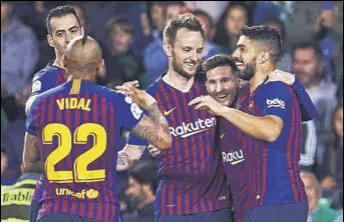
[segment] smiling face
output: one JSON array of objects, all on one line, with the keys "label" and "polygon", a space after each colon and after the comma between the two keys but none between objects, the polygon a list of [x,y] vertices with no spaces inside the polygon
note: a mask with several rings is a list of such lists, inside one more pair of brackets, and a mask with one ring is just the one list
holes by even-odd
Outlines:
[{"label": "smiling face", "polygon": [[173,63],[173,67],[176,72],[185,78],[189,78],[194,77],[196,73],[201,60],[204,46],[204,39],[202,36],[201,32],[196,31],[192,31],[185,28],[183,28],[177,31],[175,41],[173,45],[169,44],[169,47],[171,51],[171,58]]},{"label": "smiling face", "polygon": [[241,79],[248,81],[253,77],[255,71],[257,56],[258,56],[255,47],[254,43],[247,37],[242,35],[242,37],[241,35],[237,44],[237,48],[233,53],[233,57],[236,62],[237,67],[239,71],[237,76]]},{"label": "smiling face", "polygon": [[227,66],[220,66],[210,70],[205,74],[207,75],[206,86],[208,92],[210,96],[212,96],[216,101],[225,106],[229,106],[233,101],[234,100],[237,89],[237,78],[233,75],[231,67]]}]

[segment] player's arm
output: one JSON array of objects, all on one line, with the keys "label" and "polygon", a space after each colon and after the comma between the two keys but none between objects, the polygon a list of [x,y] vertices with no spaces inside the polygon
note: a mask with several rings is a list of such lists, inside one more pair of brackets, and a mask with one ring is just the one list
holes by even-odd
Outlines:
[{"label": "player's arm", "polygon": [[283,121],[280,117],[273,115],[268,115],[261,117],[250,115],[239,110],[234,109],[229,107],[224,107],[224,109],[218,114],[232,123],[240,129],[247,134],[259,139],[269,142],[274,142],[279,136],[283,128]]},{"label": "player's arm", "polygon": [[135,163],[137,161],[140,159],[145,149],[145,146],[137,145],[133,145],[127,144],[122,150],[118,152],[117,163],[116,170],[119,171],[123,171],[128,169],[132,167]]},{"label": "player's arm", "polygon": [[132,133],[141,137],[148,141],[148,143],[162,150],[170,148],[172,145],[172,140],[171,136],[169,132],[169,125],[165,117],[162,115],[156,102],[153,102],[148,108],[144,108],[148,115],[144,115],[136,126],[133,128]]},{"label": "player's arm", "polygon": [[133,102],[140,106],[145,112],[140,120],[132,130],[131,132],[136,135],[148,141],[148,143],[162,150],[170,148],[172,144],[172,138],[169,132],[169,125],[166,119],[160,111],[157,103],[155,99],[145,91],[136,88],[135,84],[127,84],[122,86],[118,86],[117,88],[127,95],[132,98]]},{"label": "player's arm", "polygon": [[301,113],[302,121],[308,121],[316,118],[317,114],[317,112],[315,106],[312,101],[309,95],[306,91],[304,87],[300,82],[298,77],[296,75],[286,72],[284,72],[280,70],[275,70],[274,72],[269,75],[269,81],[281,81],[292,87],[298,99]]},{"label": "player's arm", "polygon": [[250,115],[241,111],[222,105],[210,96],[197,97],[188,104],[190,105],[195,105],[195,109],[206,109],[210,112],[215,115],[220,116],[226,119],[247,134],[259,139],[266,141],[271,142],[275,141],[281,133],[283,126],[283,121],[280,117],[273,115],[268,115],[261,117]]},{"label": "player's arm", "polygon": [[43,172],[44,168],[44,167],[42,162],[40,158],[40,155],[38,147],[37,137],[26,132],[24,142],[23,161],[23,167],[26,172],[32,172],[32,169],[36,169],[33,171],[37,172],[37,169]]}]

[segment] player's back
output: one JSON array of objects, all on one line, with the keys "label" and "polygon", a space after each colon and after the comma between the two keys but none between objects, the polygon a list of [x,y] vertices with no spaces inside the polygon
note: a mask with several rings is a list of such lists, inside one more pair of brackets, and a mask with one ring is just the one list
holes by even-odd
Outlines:
[{"label": "player's back", "polygon": [[116,172],[117,150],[123,139],[120,135],[121,127],[130,129],[137,123],[140,113],[129,100],[125,100],[123,95],[114,91],[85,80],[73,80],[39,95],[32,108],[33,117],[29,115],[28,118],[33,118],[33,125],[37,128],[35,132],[38,139],[38,144],[41,155],[45,165],[43,204],[38,217],[41,217],[52,212],[65,212],[104,221],[114,221],[118,210],[118,203],[116,197]]}]

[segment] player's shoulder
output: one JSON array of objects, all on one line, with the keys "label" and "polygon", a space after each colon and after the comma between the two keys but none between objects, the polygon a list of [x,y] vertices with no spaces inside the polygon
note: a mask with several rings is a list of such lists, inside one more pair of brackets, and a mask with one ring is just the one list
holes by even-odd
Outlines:
[{"label": "player's shoulder", "polygon": [[44,78],[49,78],[56,77],[56,73],[64,70],[63,68],[52,65],[50,61],[46,66],[34,74],[33,79],[32,81],[35,82],[36,80],[40,80]]},{"label": "player's shoulder", "polygon": [[290,92],[291,86],[290,86],[283,82],[279,81],[273,81],[265,83],[264,84],[262,88],[259,92],[261,93],[259,94],[264,94],[268,95],[275,94],[290,94]]},{"label": "player's shoulder", "polygon": [[162,79],[163,76],[161,76],[158,78],[150,85],[145,89],[146,92],[152,95],[159,91],[164,84],[163,80]]}]

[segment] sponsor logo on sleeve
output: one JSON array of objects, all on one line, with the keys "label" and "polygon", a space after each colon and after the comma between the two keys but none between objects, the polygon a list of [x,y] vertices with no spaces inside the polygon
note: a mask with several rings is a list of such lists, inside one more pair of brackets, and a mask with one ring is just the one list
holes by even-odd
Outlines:
[{"label": "sponsor logo on sleeve", "polygon": [[266,102],[268,108],[274,107],[278,107],[284,109],[285,109],[285,103],[284,101],[279,99],[280,98],[276,98],[271,100],[267,99]]}]

